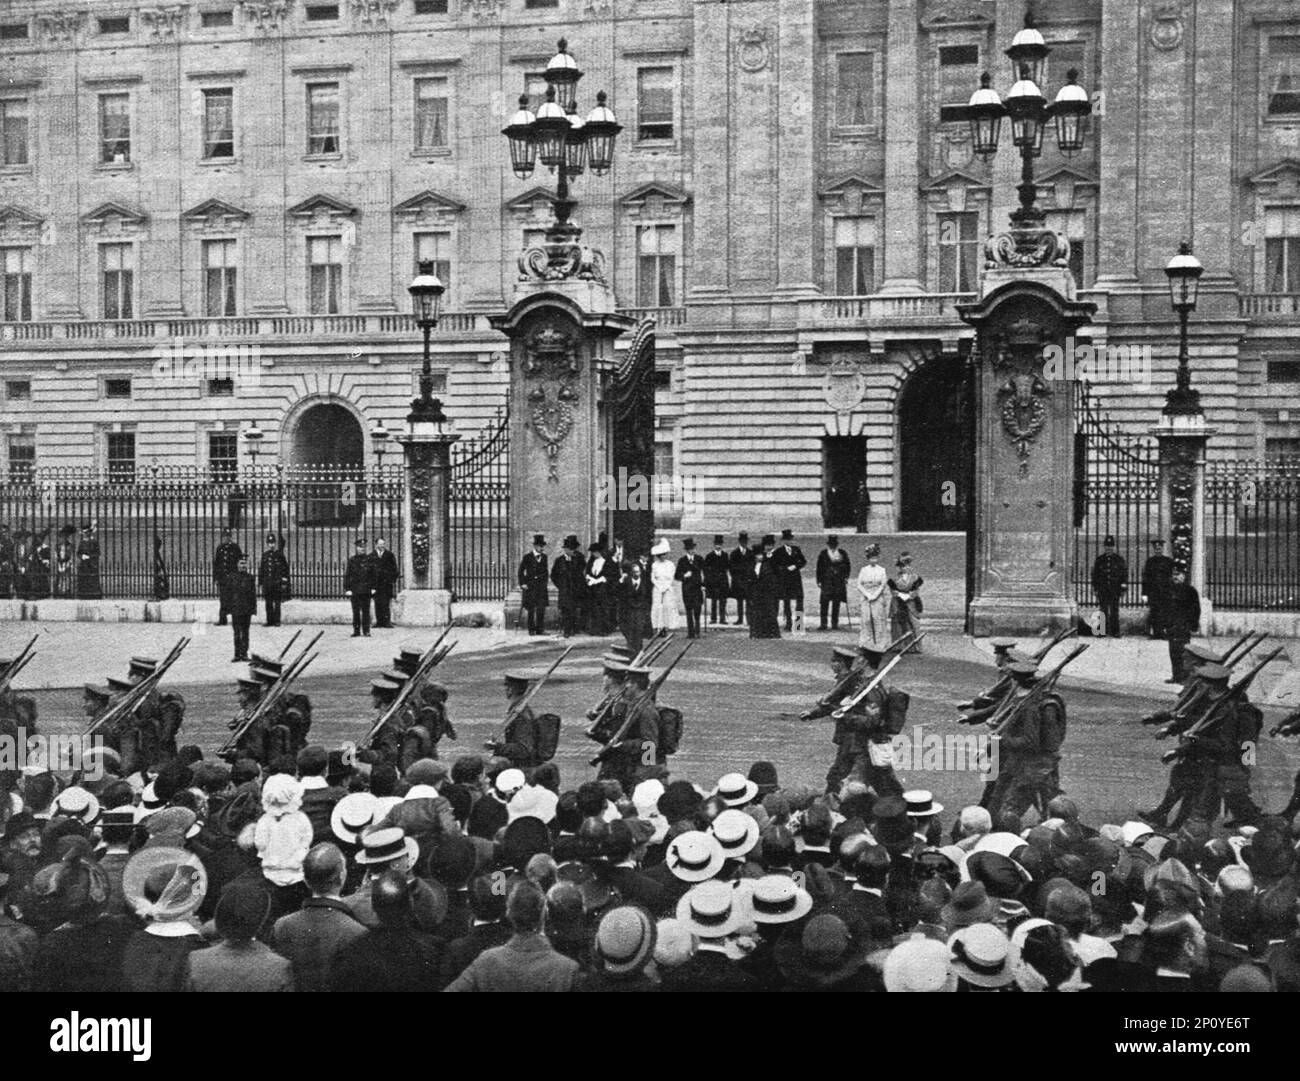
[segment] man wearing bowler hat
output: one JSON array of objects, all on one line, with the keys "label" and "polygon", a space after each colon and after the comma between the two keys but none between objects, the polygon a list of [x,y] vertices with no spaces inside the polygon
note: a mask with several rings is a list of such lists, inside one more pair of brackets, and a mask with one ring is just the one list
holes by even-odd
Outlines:
[{"label": "man wearing bowler hat", "polygon": [[370,636],[371,624],[371,599],[374,588],[374,565],[366,551],[366,540],[357,536],[355,543],[355,554],[348,559],[345,570],[343,589],[351,603],[353,624],[353,637]]},{"label": "man wearing bowler hat", "polygon": [[519,565],[517,578],[522,594],[522,606],[527,615],[528,633],[535,636],[544,632],[545,610],[549,603],[548,580],[548,559],[545,553],[546,541],[542,533],[533,536],[532,550],[523,556]]},{"label": "man wearing bowler hat", "polygon": [[1103,543],[1103,552],[1094,561],[1091,578],[1093,590],[1097,597],[1103,620],[1100,632],[1102,636],[1121,637],[1119,605],[1122,594],[1127,590],[1128,570],[1125,560],[1116,552],[1116,537],[1107,534]]}]

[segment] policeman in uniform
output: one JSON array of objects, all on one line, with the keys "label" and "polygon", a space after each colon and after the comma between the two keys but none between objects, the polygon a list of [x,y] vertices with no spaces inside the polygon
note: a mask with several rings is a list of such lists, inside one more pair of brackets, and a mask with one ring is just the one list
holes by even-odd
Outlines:
[{"label": "policeman in uniform", "polygon": [[[891,686],[878,683],[868,695],[837,720],[836,734],[842,748],[847,745],[848,776],[864,782],[874,790],[877,796],[900,796],[904,790],[893,769],[892,758],[892,735],[901,731],[904,724],[908,700],[906,694]],[[859,651],[864,661],[859,674],[861,687],[875,678],[884,656],[880,651],[863,649]]]},{"label": "policeman in uniform", "polygon": [[682,541],[686,553],[677,561],[674,578],[681,583],[683,602],[686,612],[687,638],[699,638],[704,600],[705,559],[695,552],[695,539],[687,537]]},{"label": "policeman in uniform", "polygon": [[345,568],[343,589],[351,604],[353,629],[352,637],[370,636],[371,626],[371,598],[375,588],[374,563],[366,552],[366,540],[359,536],[355,542],[355,554],[349,557]]},{"label": "policeman in uniform", "polygon": [[[539,765],[538,748],[539,731],[537,718],[530,706],[526,705],[512,716],[499,740],[487,740],[484,745],[495,755],[508,758],[514,767],[526,770]],[[531,680],[529,674],[519,671],[511,671],[504,674],[505,693],[507,701],[507,715],[514,711],[517,703],[527,694]]]},{"label": "policeman in uniform", "polygon": [[666,758],[661,750],[659,712],[653,695],[647,695],[651,673],[650,668],[628,666],[622,687],[620,698],[613,709],[615,722],[611,737],[626,724],[626,729],[617,743],[608,744],[597,775],[598,780],[613,779],[619,781],[625,793],[632,793],[639,769],[652,764],[666,764]]},{"label": "policeman in uniform", "polygon": [[[857,651],[846,647],[838,646],[831,651],[830,665],[834,683],[831,691],[813,707],[800,715],[800,720],[812,720],[828,716],[838,709],[863,686],[862,673],[854,668],[859,658]],[[845,719],[836,719],[834,728],[833,741],[836,747],[836,755],[826,777],[826,792],[837,793],[852,769],[851,742]]]},{"label": "policeman in uniform", "polygon": [[1148,635],[1153,638],[1164,638],[1167,630],[1167,608],[1174,567],[1174,560],[1164,553],[1164,541],[1158,537],[1150,541],[1150,555],[1142,568],[1141,585],[1143,597],[1148,606]]},{"label": "policeman in uniform", "polygon": [[1101,634],[1116,637],[1121,637],[1119,610],[1120,597],[1127,588],[1127,563],[1116,551],[1116,538],[1109,535],[1104,538],[1103,551],[1094,562],[1091,578],[1092,588],[1097,596],[1103,619]]},{"label": "policeman in uniform", "polygon": [[267,538],[265,550],[259,564],[258,579],[262,590],[265,607],[265,617],[264,626],[281,626],[281,608],[289,578],[289,564],[275,535],[271,534]]},{"label": "policeman in uniform", "polygon": [[232,540],[230,528],[221,530],[221,540],[214,552],[212,574],[219,599],[218,625],[226,625],[228,614],[227,595],[224,585],[226,578],[236,570],[238,562],[243,554],[238,544]]}]

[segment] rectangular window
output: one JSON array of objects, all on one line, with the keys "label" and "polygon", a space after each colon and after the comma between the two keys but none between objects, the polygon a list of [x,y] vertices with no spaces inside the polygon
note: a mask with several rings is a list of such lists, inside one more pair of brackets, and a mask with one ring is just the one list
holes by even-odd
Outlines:
[{"label": "rectangular window", "polygon": [[415,81],[415,124],[414,141],[417,152],[446,148],[448,141],[448,95],[446,78],[420,78]]},{"label": "rectangular window", "polygon": [[1266,207],[1265,216],[1265,291],[1272,293],[1300,293],[1300,207]]},{"label": "rectangular window", "polygon": [[549,8],[558,7],[558,0],[525,0],[524,8]]},{"label": "rectangular window", "polygon": [[216,377],[207,380],[207,397],[234,397],[234,377]]},{"label": "rectangular window", "polygon": [[130,16],[101,17],[98,21],[98,31],[100,35],[121,35],[130,33]]},{"label": "rectangular window", "polygon": [[938,292],[960,293],[975,292],[978,280],[979,214],[972,212],[940,214],[938,222]]},{"label": "rectangular window", "polygon": [[876,219],[869,217],[842,217],[834,219],[834,240],[836,259],[836,294],[841,296],[866,295],[874,293],[874,282],[876,231]]},{"label": "rectangular window", "polygon": [[315,155],[340,154],[340,89],[338,83],[320,83],[307,85],[308,121],[308,154]]},{"label": "rectangular window", "polygon": [[0,165],[11,166],[29,164],[29,107],[26,98],[0,100]]},{"label": "rectangular window", "polygon": [[29,36],[29,31],[27,23],[8,23],[6,24],[0,24],[0,40],[27,40]]},{"label": "rectangular window", "polygon": [[1281,459],[1300,459],[1300,438],[1284,437],[1274,437],[1265,439],[1265,456],[1267,460],[1274,461]]},{"label": "rectangular window", "polygon": [[208,459],[210,479],[214,483],[232,483],[237,479],[238,465],[238,434],[232,432],[208,432]]},{"label": "rectangular window", "polygon": [[657,389],[671,390],[672,384],[672,369],[657,369],[654,373],[654,384]]},{"label": "rectangular window", "polygon": [[1050,228],[1064,236],[1069,241],[1070,251],[1068,264],[1077,286],[1083,288],[1089,283],[1086,279],[1087,269],[1085,229],[1086,221],[1085,212],[1081,210],[1047,211],[1047,223]]},{"label": "rectangular window", "polygon": [[109,377],[104,380],[104,396],[109,399],[130,399],[132,395],[132,380],[128,377]]},{"label": "rectangular window", "polygon": [[229,317],[237,315],[237,281],[236,242],[232,239],[203,241],[203,260],[205,280],[205,315],[212,317]]},{"label": "rectangular window", "polygon": [[310,314],[338,314],[341,309],[342,273],[342,238],[338,236],[308,237],[309,308]]},{"label": "rectangular window", "polygon": [[31,380],[5,380],[5,399],[12,401],[26,401],[31,399]]},{"label": "rectangular window", "polygon": [[200,22],[202,28],[208,29],[232,27],[234,22],[233,9],[201,11]]},{"label": "rectangular window", "polygon": [[2,248],[0,252],[0,269],[3,273],[3,294],[0,298],[0,322],[28,322],[32,320],[31,248]]},{"label": "rectangular window", "polygon": [[339,17],[339,5],[310,5],[305,8],[307,21],[336,21]]},{"label": "rectangular window", "polygon": [[134,319],[134,288],[135,254],[133,245],[116,243],[100,245],[102,293],[102,319]]},{"label": "rectangular window", "polygon": [[1270,89],[1267,110],[1268,116],[1300,116],[1300,35],[1271,36],[1268,43],[1267,76]]},{"label": "rectangular window", "polygon": [[836,107],[836,124],[840,127],[864,127],[874,124],[873,73],[873,54],[862,52],[838,54],[837,59]]},{"label": "rectangular window", "polygon": [[447,0],[414,0],[414,14],[418,15],[441,14],[446,14],[448,10]]},{"label": "rectangular window", "polygon": [[637,140],[672,140],[674,128],[674,94],[673,85],[674,73],[672,68],[643,68],[638,70],[637,120]]},{"label": "rectangular window", "polygon": [[657,440],[654,444],[654,468],[656,477],[671,481],[675,471],[674,450],[674,443],[670,440]]},{"label": "rectangular window", "polygon": [[106,436],[106,461],[110,483],[125,484],[135,483],[135,432],[108,432]]},{"label": "rectangular window", "polygon": [[638,231],[638,275],[637,279],[638,305],[642,307],[670,307],[674,305],[677,240],[675,227],[671,225],[652,225],[641,227]]},{"label": "rectangular window", "polygon": [[104,163],[128,163],[131,159],[131,136],[130,95],[126,93],[99,94],[98,104],[99,108],[100,161]]},{"label": "rectangular window", "polygon": [[234,158],[233,107],[234,99],[233,87],[203,89],[204,126],[203,131],[203,157],[208,160]]},{"label": "rectangular window", "polygon": [[1300,360],[1269,360],[1266,367],[1266,380],[1270,383],[1300,383]]},{"label": "rectangular window", "polygon": [[36,466],[36,452],[34,436],[14,435],[7,439],[8,477],[10,483],[21,484],[29,483],[33,480]]},{"label": "rectangular window", "polygon": [[978,86],[979,46],[974,44],[940,46],[938,52],[938,86],[940,97],[940,123],[965,122],[965,110],[973,89]]},{"label": "rectangular window", "polygon": [[427,260],[433,263],[434,273],[444,286],[442,305],[445,310],[450,310],[450,303],[452,280],[451,247],[451,235],[447,232],[424,232],[414,234],[415,272],[418,272],[420,262]]}]

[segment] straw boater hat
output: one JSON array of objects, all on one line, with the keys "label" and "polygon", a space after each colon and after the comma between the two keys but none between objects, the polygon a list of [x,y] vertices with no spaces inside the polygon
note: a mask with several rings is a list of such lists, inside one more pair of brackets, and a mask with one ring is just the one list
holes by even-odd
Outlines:
[{"label": "straw boater hat", "polygon": [[610,975],[632,974],[643,968],[652,957],[657,938],[655,925],[640,907],[624,905],[613,909],[603,916],[597,929],[593,945],[593,956],[600,968]]},{"label": "straw boater hat", "polygon": [[711,825],[709,830],[727,858],[736,859],[742,858],[756,846],[759,838],[759,827],[757,821],[750,815],[740,810],[726,810],[717,815]]},{"label": "straw boater hat", "polygon": [[722,867],[726,858],[720,845],[713,835],[702,831],[692,830],[680,834],[669,843],[664,860],[672,874],[681,881],[697,883],[711,879]]},{"label": "straw boater hat", "polygon": [[762,924],[776,925],[794,922],[805,917],[811,910],[814,904],[811,895],[786,875],[766,875],[753,882],[751,903],[755,922]]},{"label": "straw boater hat", "polygon": [[885,960],[882,974],[887,992],[938,992],[955,990],[955,980],[949,968],[949,954],[947,944],[924,937],[914,937],[896,945]]},{"label": "straw boater hat", "polygon": [[129,859],[123,870],[122,887],[123,895],[133,910],[140,918],[156,922],[165,922],[185,919],[198,910],[206,894],[208,883],[207,874],[197,855],[184,849],[162,846],[142,848]]},{"label": "straw boater hat", "polygon": [[734,933],[751,922],[749,891],[739,885],[714,880],[699,883],[691,888],[678,902],[676,916],[694,935],[705,939],[720,939]]},{"label": "straw boater hat", "polygon": [[356,864],[369,865],[387,863],[396,859],[405,854],[413,864],[420,852],[415,838],[407,837],[404,830],[399,827],[387,827],[380,829],[374,829],[362,836],[362,850],[355,855]]},{"label": "straw boater hat", "polygon": [[944,809],[942,804],[934,800],[931,791],[918,789],[904,792],[903,797],[907,807],[906,813],[912,817],[920,818],[929,817],[941,813]]},{"label": "straw boater hat", "polygon": [[494,783],[494,787],[498,796],[507,802],[526,785],[526,777],[523,771],[515,768],[511,768],[502,771],[497,776]]},{"label": "straw boater hat", "polygon": [[331,812],[331,829],[335,837],[347,844],[354,845],[360,844],[362,832],[373,823],[378,799],[369,792],[354,792],[345,796],[335,804]]},{"label": "straw boater hat", "polygon": [[1006,935],[993,923],[978,923],[957,931],[947,939],[951,970],[968,983],[980,987],[993,988],[1006,986],[1014,980],[1010,959],[1010,944]]},{"label": "straw boater hat", "polygon": [[98,799],[89,791],[78,786],[66,788],[55,800],[53,811],[54,816],[60,816],[72,818],[87,826],[93,825],[100,818],[101,808]]},{"label": "straw boater hat", "polygon": [[739,807],[752,802],[758,794],[758,785],[739,773],[729,773],[720,778],[716,787],[710,795],[718,797],[729,807]]}]

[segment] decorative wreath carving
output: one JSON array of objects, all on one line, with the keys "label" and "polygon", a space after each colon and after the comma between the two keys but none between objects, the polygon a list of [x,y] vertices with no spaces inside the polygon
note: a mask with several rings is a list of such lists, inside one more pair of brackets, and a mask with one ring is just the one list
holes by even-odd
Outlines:
[{"label": "decorative wreath carving", "polygon": [[1041,432],[1045,424],[1047,413],[1043,398],[1048,392],[1046,385],[1040,377],[1032,373],[1016,373],[1000,389],[999,394],[1003,399],[1000,411],[1003,428],[1010,438],[1020,460],[1019,472],[1022,477],[1028,475],[1028,462],[1031,444]]},{"label": "decorative wreath carving", "polygon": [[572,404],[577,398],[577,393],[570,384],[564,384],[559,389],[554,399],[549,397],[546,388],[538,386],[529,393],[530,408],[529,413],[531,426],[543,442],[548,461],[548,480],[558,482],[558,455],[560,445],[571,432],[574,424]]}]

